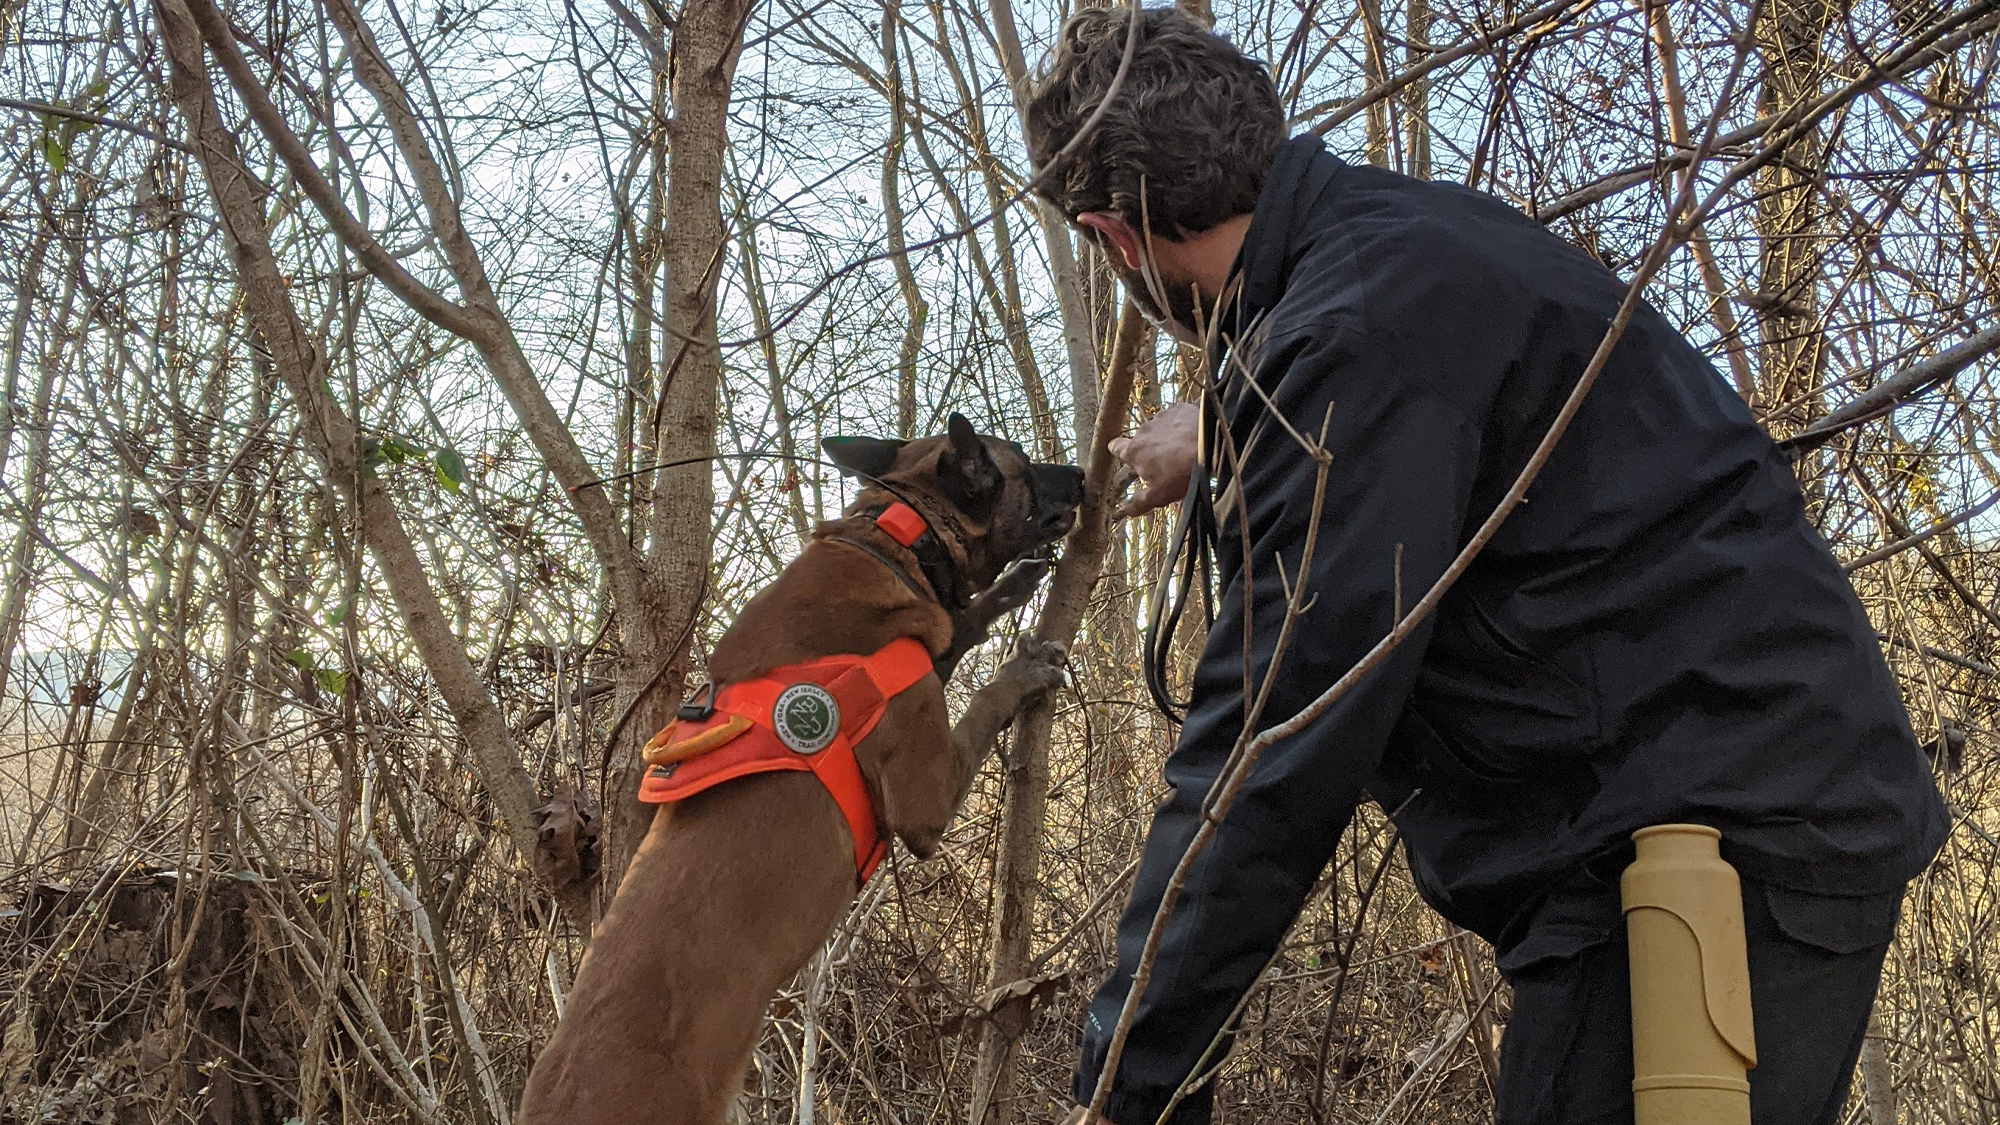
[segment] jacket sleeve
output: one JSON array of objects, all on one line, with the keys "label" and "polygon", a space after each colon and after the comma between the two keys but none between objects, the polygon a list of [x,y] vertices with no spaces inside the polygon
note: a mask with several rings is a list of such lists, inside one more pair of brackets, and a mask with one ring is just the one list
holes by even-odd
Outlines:
[{"label": "jacket sleeve", "polygon": [[[1285,611],[1283,573],[1296,581],[1303,566],[1310,604],[1292,627],[1267,704],[1253,725],[1263,730],[1303,710],[1391,629],[1399,604],[1406,611],[1442,572],[1460,546],[1478,457],[1478,433],[1424,372],[1376,351],[1357,333],[1324,328],[1272,343],[1251,367],[1271,399],[1223,384],[1231,434],[1243,448],[1242,510],[1222,512],[1217,554],[1223,591],[1196,673],[1190,711],[1165,773],[1172,788],[1151,825],[1132,897],[1117,929],[1115,970],[1088,1007],[1074,1086],[1079,1105],[1088,1103],[1162,892],[1201,820],[1201,807],[1244,727],[1247,659],[1251,697],[1266,678]],[[1238,1001],[1273,954],[1336,846],[1418,674],[1429,631],[1426,624],[1309,727],[1265,751],[1190,875],[1163,938],[1149,987],[1138,1008],[1105,1115],[1118,1125],[1152,1125],[1188,1074],[1213,1068],[1229,1043],[1207,1051]],[[1274,406],[1302,436],[1325,434],[1331,461],[1309,562],[1303,558],[1313,522],[1316,462],[1294,437],[1267,415]],[[1207,1122],[1210,1096],[1205,1089],[1190,1093],[1170,1121]]]}]

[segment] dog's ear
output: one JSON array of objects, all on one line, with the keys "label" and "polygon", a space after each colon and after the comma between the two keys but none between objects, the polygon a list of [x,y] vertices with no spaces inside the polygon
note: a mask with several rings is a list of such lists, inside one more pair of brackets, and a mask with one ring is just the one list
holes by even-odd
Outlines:
[{"label": "dog's ear", "polygon": [[1004,476],[987,451],[983,441],[963,415],[953,412],[949,419],[946,445],[939,458],[937,472],[940,489],[948,501],[968,515],[979,516],[989,510],[1004,486]]},{"label": "dog's ear", "polygon": [[869,480],[879,478],[892,470],[900,449],[907,443],[900,440],[889,440],[866,437],[835,436],[822,439],[821,446],[827,457],[844,472]]}]

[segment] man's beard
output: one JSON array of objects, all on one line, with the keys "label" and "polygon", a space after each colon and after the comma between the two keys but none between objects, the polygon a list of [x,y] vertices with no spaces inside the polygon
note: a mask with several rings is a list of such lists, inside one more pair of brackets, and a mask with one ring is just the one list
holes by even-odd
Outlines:
[{"label": "man's beard", "polygon": [[1119,267],[1116,271],[1127,293],[1145,318],[1157,328],[1182,343],[1198,347],[1204,343],[1201,328],[1207,327],[1208,311],[1198,306],[1195,287],[1191,281],[1164,277],[1156,268],[1153,272],[1157,287],[1165,296],[1165,309],[1155,297],[1156,287],[1149,284],[1143,270]]}]

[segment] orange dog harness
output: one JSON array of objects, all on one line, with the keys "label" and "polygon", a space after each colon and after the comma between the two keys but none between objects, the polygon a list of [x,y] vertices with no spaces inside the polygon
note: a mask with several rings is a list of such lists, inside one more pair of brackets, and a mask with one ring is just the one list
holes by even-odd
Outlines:
[{"label": "orange dog harness", "polygon": [[765,676],[724,686],[715,696],[709,718],[696,721],[677,719],[648,742],[642,753],[651,767],[642,781],[638,799],[648,803],[673,803],[735,778],[772,771],[809,771],[815,774],[841,809],[852,834],[856,872],[864,883],[887,852],[887,841],[880,832],[853,748],[878,724],[889,700],[933,671],[930,650],[914,638],[902,637],[867,656],[843,654],[774,669]]},{"label": "orange dog harness", "polygon": [[[887,841],[881,834],[853,748],[876,727],[890,699],[924,678],[934,667],[931,652],[917,639],[901,636],[869,656],[842,654],[775,668],[764,676],[724,686],[707,701],[683,705],[677,718],[647,742],[641,753],[649,766],[638,797],[645,803],[674,803],[735,778],[773,771],[812,771],[834,799],[851,829],[857,875],[864,883],[887,852]],[[924,518],[907,504],[894,502],[875,518],[876,526],[907,548],[929,529]],[[842,540],[871,554],[877,553],[859,542]]]}]

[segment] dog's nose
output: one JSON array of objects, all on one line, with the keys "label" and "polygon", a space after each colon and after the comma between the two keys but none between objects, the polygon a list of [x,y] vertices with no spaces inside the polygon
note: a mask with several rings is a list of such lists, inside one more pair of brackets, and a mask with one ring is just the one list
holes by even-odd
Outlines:
[{"label": "dog's nose", "polygon": [[1035,464],[1034,468],[1036,473],[1037,494],[1045,504],[1051,507],[1062,507],[1073,508],[1081,504],[1083,493],[1083,471],[1073,466],[1050,464]]},{"label": "dog's nose", "polygon": [[1064,483],[1064,503],[1080,504],[1083,497],[1084,472],[1079,468],[1064,466],[1062,475]]}]

